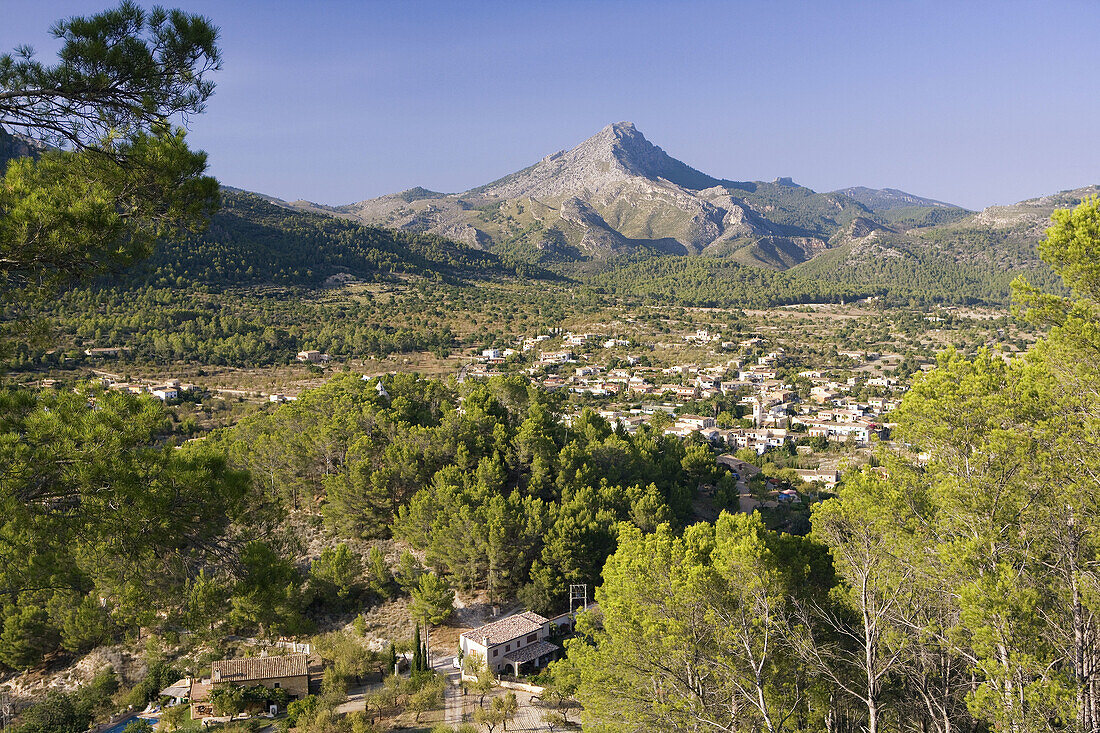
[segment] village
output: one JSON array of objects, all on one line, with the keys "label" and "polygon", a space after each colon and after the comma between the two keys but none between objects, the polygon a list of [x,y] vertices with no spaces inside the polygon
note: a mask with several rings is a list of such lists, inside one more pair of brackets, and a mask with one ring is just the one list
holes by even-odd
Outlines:
[{"label": "village", "polygon": [[[642,424],[658,425],[665,434],[702,441],[715,448],[718,464],[732,460],[719,454],[748,450],[764,461],[766,452],[797,452],[810,467],[794,468],[803,483],[829,490],[840,480],[842,470],[866,464],[874,445],[890,440],[889,413],[900,404],[908,380],[894,374],[902,356],[838,347],[824,366],[792,358],[774,335],[725,340],[720,333],[703,328],[683,333],[679,343],[661,343],[642,348],[629,339],[560,329],[518,339],[514,348],[487,347],[463,358],[456,374],[459,382],[519,374],[546,391],[567,396],[573,409],[563,417],[566,423],[583,408],[593,409],[615,429],[634,434]],[[296,400],[296,395],[282,391],[258,392],[240,389],[206,388],[174,378],[129,381],[100,370],[102,387],[134,394],[150,394],[165,403],[209,393],[221,398],[252,398],[276,404]],[[296,353],[294,361],[314,368],[331,362],[330,356],[315,349]],[[680,347],[690,347],[695,360],[679,362]],[[56,380],[45,379],[39,386],[58,387]],[[743,510],[757,505],[742,498]],[[376,389],[385,394],[383,383],[377,380]]]},{"label": "village", "polygon": [[[893,374],[902,356],[838,347],[829,366],[797,363],[772,339],[756,336],[737,341],[723,340],[722,334],[700,329],[681,335],[683,345],[707,347],[706,357],[686,363],[667,358],[668,366],[653,366],[655,350],[673,351],[677,344],[659,343],[647,350],[632,349],[628,339],[564,331],[523,338],[515,348],[487,348],[461,371],[462,379],[481,379],[518,372],[547,391],[568,393],[579,407],[592,407],[615,428],[634,434],[642,424],[658,424],[666,434],[704,441],[719,451],[746,449],[761,457],[770,450],[791,450],[801,442],[800,454],[813,454],[812,446],[840,445],[849,459],[868,455],[873,444],[890,439],[889,413],[898,406],[907,387],[906,380]],[[796,469],[803,481],[832,489],[839,479],[839,460],[830,468]],[[865,461],[847,461],[852,466]]]},{"label": "village", "polygon": [[[568,425],[585,409],[596,413],[614,429],[631,435],[647,424],[668,435],[707,447],[733,491],[720,503],[718,486],[698,486],[697,518],[713,520],[719,509],[765,513],[777,528],[790,527],[790,517],[835,488],[845,472],[869,463],[875,446],[890,443],[890,412],[899,405],[909,380],[896,373],[901,356],[840,347],[821,363],[808,363],[773,334],[731,340],[710,329],[695,329],[647,346],[631,338],[558,329],[517,340],[514,348],[487,346],[460,360],[458,381],[477,381],[514,374],[566,401],[562,419]],[[290,640],[256,643],[172,683],[142,713],[129,712],[99,733],[118,733],[141,718],[166,730],[182,725],[181,718],[204,727],[249,724],[251,730],[282,730],[279,726],[316,713],[317,700],[327,700],[332,714],[395,730],[492,730],[502,723],[508,730],[551,731],[579,728],[580,709],[548,670],[561,657],[582,611],[599,613],[586,586],[567,612],[549,619],[517,605],[460,614],[431,634],[431,650],[378,648],[367,667],[335,677],[333,654]],[[254,394],[241,390],[211,388],[174,378],[130,379],[98,371],[103,389],[150,395],[167,403]],[[294,359],[312,368],[330,363],[327,353],[305,350]],[[274,391],[258,394],[262,403],[292,402],[297,395]],[[383,381],[363,374],[380,396],[388,397]]]},{"label": "village", "polygon": [[[909,376],[901,373],[902,355],[836,345],[824,358],[813,359],[789,354],[790,343],[773,329],[762,328],[756,334],[727,337],[714,328],[697,328],[653,340],[654,334],[613,335],[555,327],[538,334],[516,338],[513,346],[487,346],[449,359],[459,382],[520,374],[532,384],[563,397],[569,404],[562,418],[567,424],[584,409],[592,409],[615,429],[634,435],[643,424],[659,427],[663,433],[704,443],[713,448],[716,462],[737,478],[741,512],[803,501],[799,493],[833,490],[845,471],[870,463],[874,446],[891,442],[889,413],[900,404]],[[128,381],[108,372],[96,371],[104,388],[152,396],[169,403],[185,399],[198,402],[205,397],[279,403],[296,400],[297,396],[284,388],[262,391],[205,386],[163,377]],[[322,378],[333,358],[319,350],[303,350],[292,357]],[[748,483],[769,462],[790,469],[784,482],[769,475],[764,497]],[[382,380],[376,380],[374,388],[387,397]],[[45,379],[39,386],[58,387],[56,380]],[[919,369],[931,369],[932,360],[923,360]],[[109,353],[96,356],[120,356],[119,349]],[[704,494],[713,493],[713,487],[702,487]]]}]

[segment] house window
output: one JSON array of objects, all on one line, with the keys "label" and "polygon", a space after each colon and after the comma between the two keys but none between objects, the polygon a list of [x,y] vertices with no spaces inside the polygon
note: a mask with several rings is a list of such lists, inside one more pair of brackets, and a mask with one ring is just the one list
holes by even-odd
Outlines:
[{"label": "house window", "polygon": [[507,644],[505,648],[506,653],[507,652],[510,651],[511,644]]},{"label": "house window", "polygon": [[278,689],[280,688],[280,684],[279,682],[275,682],[274,685],[274,689]]},{"label": "house window", "polygon": [[536,641],[537,639],[537,633],[534,633],[529,635],[526,639],[527,643],[532,643]]},{"label": "house window", "polygon": [[493,649],[493,651],[492,656],[494,657],[498,656],[499,649]]}]

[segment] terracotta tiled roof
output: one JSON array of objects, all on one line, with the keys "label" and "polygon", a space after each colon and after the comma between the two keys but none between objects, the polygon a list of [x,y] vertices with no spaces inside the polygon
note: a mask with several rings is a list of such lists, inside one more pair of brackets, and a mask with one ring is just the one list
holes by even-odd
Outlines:
[{"label": "terracotta tiled roof", "polygon": [[290,655],[247,658],[216,661],[212,663],[212,681],[217,682],[243,682],[253,680],[292,677],[308,675],[307,654],[292,654]]},{"label": "terracotta tiled roof", "polygon": [[529,645],[509,654],[505,655],[506,660],[520,664],[535,660],[544,655],[551,654],[560,648],[556,645],[545,641],[541,641]]},{"label": "terracotta tiled roof", "polygon": [[487,636],[489,640],[489,646],[495,646],[538,631],[549,620],[533,612],[528,611],[510,616],[464,633],[461,635],[476,643],[482,644]]}]

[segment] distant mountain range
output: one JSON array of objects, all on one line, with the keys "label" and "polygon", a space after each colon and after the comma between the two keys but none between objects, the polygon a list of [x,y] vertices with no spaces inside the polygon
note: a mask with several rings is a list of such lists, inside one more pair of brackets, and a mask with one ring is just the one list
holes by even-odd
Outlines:
[{"label": "distant mountain range", "polygon": [[374,225],[436,233],[479,248],[499,251],[534,262],[547,263],[565,260],[608,259],[626,253],[647,252],[680,255],[718,255],[743,263],[784,269],[809,260],[843,241],[843,237],[896,225],[919,226],[961,219],[970,213],[963,208],[891,189],[875,190],[860,187],[820,194],[783,177],[770,182],[746,182],[715,178],[681,162],[648,141],[632,123],[622,122],[607,126],[572,149],[549,155],[530,167],[460,194],[446,194],[418,188],[339,207],[325,207],[298,201],[292,206],[351,218]]},{"label": "distant mountain range", "polygon": [[[418,188],[342,206],[283,200],[224,187],[226,207],[205,237],[181,249],[170,245],[143,270],[163,282],[169,274],[219,283],[282,282],[311,286],[348,276],[367,279],[386,272],[423,273],[432,277],[481,279],[511,272],[526,277],[561,276],[613,292],[704,302],[753,298],[758,302],[792,302],[821,295],[883,294],[904,301],[1005,302],[1010,281],[1018,272],[1049,288],[1059,282],[1039,259],[1035,249],[1054,209],[1073,206],[1100,189],[1091,186],[976,212],[895,189],[848,188],[820,194],[787,178],[750,182],[719,179],[692,168],[651,143],[629,122],[611,124],[570,150],[555,153],[522,170],[463,193],[449,194]],[[0,132],[0,161],[35,152],[22,139]]]},{"label": "distant mountain range", "polygon": [[858,186],[838,190],[834,192],[845,195],[857,201],[870,210],[876,212],[882,212],[902,208],[911,208],[956,209],[961,208],[944,202],[918,196],[894,188],[874,189]]},{"label": "distant mountain range", "polygon": [[[607,283],[628,276],[634,284],[644,278],[644,262],[653,257],[703,257],[704,261],[756,266],[828,282],[854,284],[892,293],[917,291],[928,286],[945,298],[1004,300],[1010,279],[1019,271],[1057,287],[1057,282],[1038,258],[1035,247],[1055,208],[1072,206],[1100,190],[1091,186],[979,212],[891,188],[875,189],[860,186],[820,193],[782,177],[771,181],[737,181],[713,177],[681,162],[648,141],[631,122],[612,123],[570,150],[555,153],[520,171],[462,193],[449,194],[418,188],[333,208],[301,201],[283,205],[394,229],[433,233],[518,261],[544,267],[572,277],[600,276]],[[682,266],[667,262],[663,268],[687,267],[691,272],[736,272],[723,265]]]}]

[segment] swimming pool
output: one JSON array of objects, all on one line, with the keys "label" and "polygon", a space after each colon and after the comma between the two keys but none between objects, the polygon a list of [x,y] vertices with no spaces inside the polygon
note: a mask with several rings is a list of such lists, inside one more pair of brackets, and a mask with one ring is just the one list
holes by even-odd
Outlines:
[{"label": "swimming pool", "polygon": [[[129,724],[134,722],[139,719],[139,716],[133,715],[118,722],[100,733],[121,733]],[[156,725],[158,718],[143,718],[146,720],[152,725]]]}]

